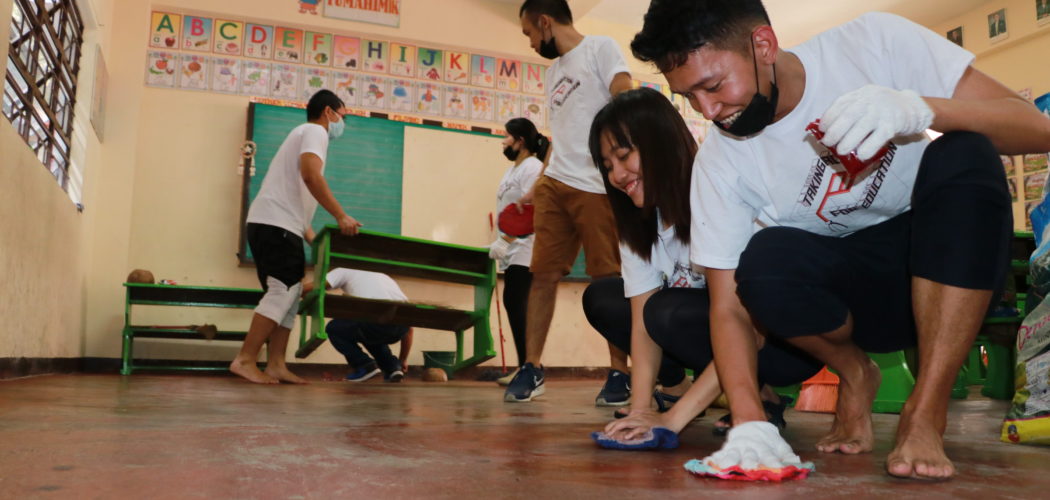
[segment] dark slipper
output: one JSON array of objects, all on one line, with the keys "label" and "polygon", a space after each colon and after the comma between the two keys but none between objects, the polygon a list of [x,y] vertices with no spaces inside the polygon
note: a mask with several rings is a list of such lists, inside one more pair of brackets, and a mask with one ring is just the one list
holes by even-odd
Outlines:
[{"label": "dark slipper", "polygon": [[[779,430],[786,428],[787,423],[784,417],[785,408],[795,400],[791,397],[787,396],[780,396],[780,403],[775,403],[767,401],[763,401],[762,403],[768,417],[768,421],[776,426]],[[716,422],[724,424],[723,426],[716,425],[711,432],[718,436],[723,436],[727,434],[732,425],[732,419],[731,414],[727,413]]]}]

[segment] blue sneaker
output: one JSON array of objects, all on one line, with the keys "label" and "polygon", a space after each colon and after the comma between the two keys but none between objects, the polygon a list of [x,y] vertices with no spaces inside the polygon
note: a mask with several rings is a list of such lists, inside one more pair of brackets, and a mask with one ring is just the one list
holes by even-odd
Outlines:
[{"label": "blue sneaker", "polygon": [[629,404],[630,400],[630,379],[629,375],[618,370],[610,370],[607,380],[600,392],[595,401],[595,406],[625,406]]},{"label": "blue sneaker", "polygon": [[525,363],[507,387],[505,392],[504,401],[509,402],[529,402],[534,398],[543,395],[545,391],[544,386],[544,376],[542,368],[538,368],[530,363]]},{"label": "blue sneaker", "polygon": [[381,370],[373,364],[371,364],[357,369],[345,376],[345,380],[351,382],[363,382],[381,373]]}]

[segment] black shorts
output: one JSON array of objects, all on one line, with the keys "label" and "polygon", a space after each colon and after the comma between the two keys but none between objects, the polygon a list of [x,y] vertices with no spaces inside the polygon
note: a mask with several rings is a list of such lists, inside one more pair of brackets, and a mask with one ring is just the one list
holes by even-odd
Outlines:
[{"label": "black shorts", "polygon": [[301,237],[282,228],[264,224],[248,223],[246,227],[247,242],[256,266],[257,275],[263,290],[267,289],[267,276],[272,277],[278,280],[290,288],[301,281],[305,274],[305,262],[304,241]]},{"label": "black shorts", "polygon": [[738,295],[754,320],[772,336],[786,338],[827,333],[843,326],[849,314],[853,320],[852,341],[867,352],[891,352],[916,345],[917,335],[912,308],[912,277],[918,277],[949,286],[980,290],[1001,291],[1009,265],[1009,246],[1013,227],[1010,197],[998,153],[987,139],[974,133],[952,132],[931,143],[924,154],[913,192],[911,210],[881,223],[840,238],[815,234],[789,227],[770,227],[755,233],[742,255],[736,273]]}]

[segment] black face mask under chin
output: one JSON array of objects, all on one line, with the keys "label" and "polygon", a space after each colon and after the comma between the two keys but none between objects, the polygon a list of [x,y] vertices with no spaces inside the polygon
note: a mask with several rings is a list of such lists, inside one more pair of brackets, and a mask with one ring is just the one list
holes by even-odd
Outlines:
[{"label": "black face mask under chin", "polygon": [[553,32],[549,40],[541,40],[540,46],[538,52],[541,57],[552,60],[557,58],[560,56],[554,39]]},{"label": "black face mask under chin", "polygon": [[503,151],[504,156],[510,161],[516,161],[519,154],[519,152],[514,150],[512,146],[506,146]]},{"label": "black face mask under chin", "polygon": [[728,127],[723,126],[720,122],[715,122],[716,126],[729,134],[740,137],[747,137],[758,133],[773,122],[778,102],[779,94],[778,88],[775,82],[776,78],[775,64],[773,68],[773,81],[771,85],[770,97],[768,98],[760,93],[758,83],[757,60],[754,55],[754,43],[752,39],[752,48],[755,70],[756,92],[749,104],[740,114],[738,118]]}]

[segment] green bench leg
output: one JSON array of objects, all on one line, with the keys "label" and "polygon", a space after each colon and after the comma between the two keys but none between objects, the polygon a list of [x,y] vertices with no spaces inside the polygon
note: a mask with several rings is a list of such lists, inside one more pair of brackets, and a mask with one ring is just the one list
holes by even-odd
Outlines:
[{"label": "green bench leg", "polygon": [[1013,347],[993,342],[989,342],[986,347],[988,358],[988,374],[986,382],[981,392],[984,396],[994,399],[1003,400],[1012,400],[1015,389],[1014,373],[1015,369],[1015,355]]},{"label": "green bench leg", "polygon": [[120,372],[123,375],[128,375],[132,374],[133,335],[129,328],[124,328],[122,336],[123,341],[122,344],[122,366]]},{"label": "green bench leg", "polygon": [[876,362],[882,372],[882,380],[871,410],[876,413],[900,413],[905,402],[914,388],[915,380],[909,368],[903,350],[889,353],[869,353],[869,357]]},{"label": "green bench leg", "polygon": [[981,351],[982,347],[987,349],[987,342],[978,337],[973,347],[969,352],[965,367],[966,369],[966,385],[981,385],[986,382],[987,370],[983,362]]},{"label": "green bench leg", "polygon": [[950,395],[950,398],[960,400],[967,399],[969,393],[968,386],[968,376],[969,370],[968,366],[963,365],[958,373]]}]

